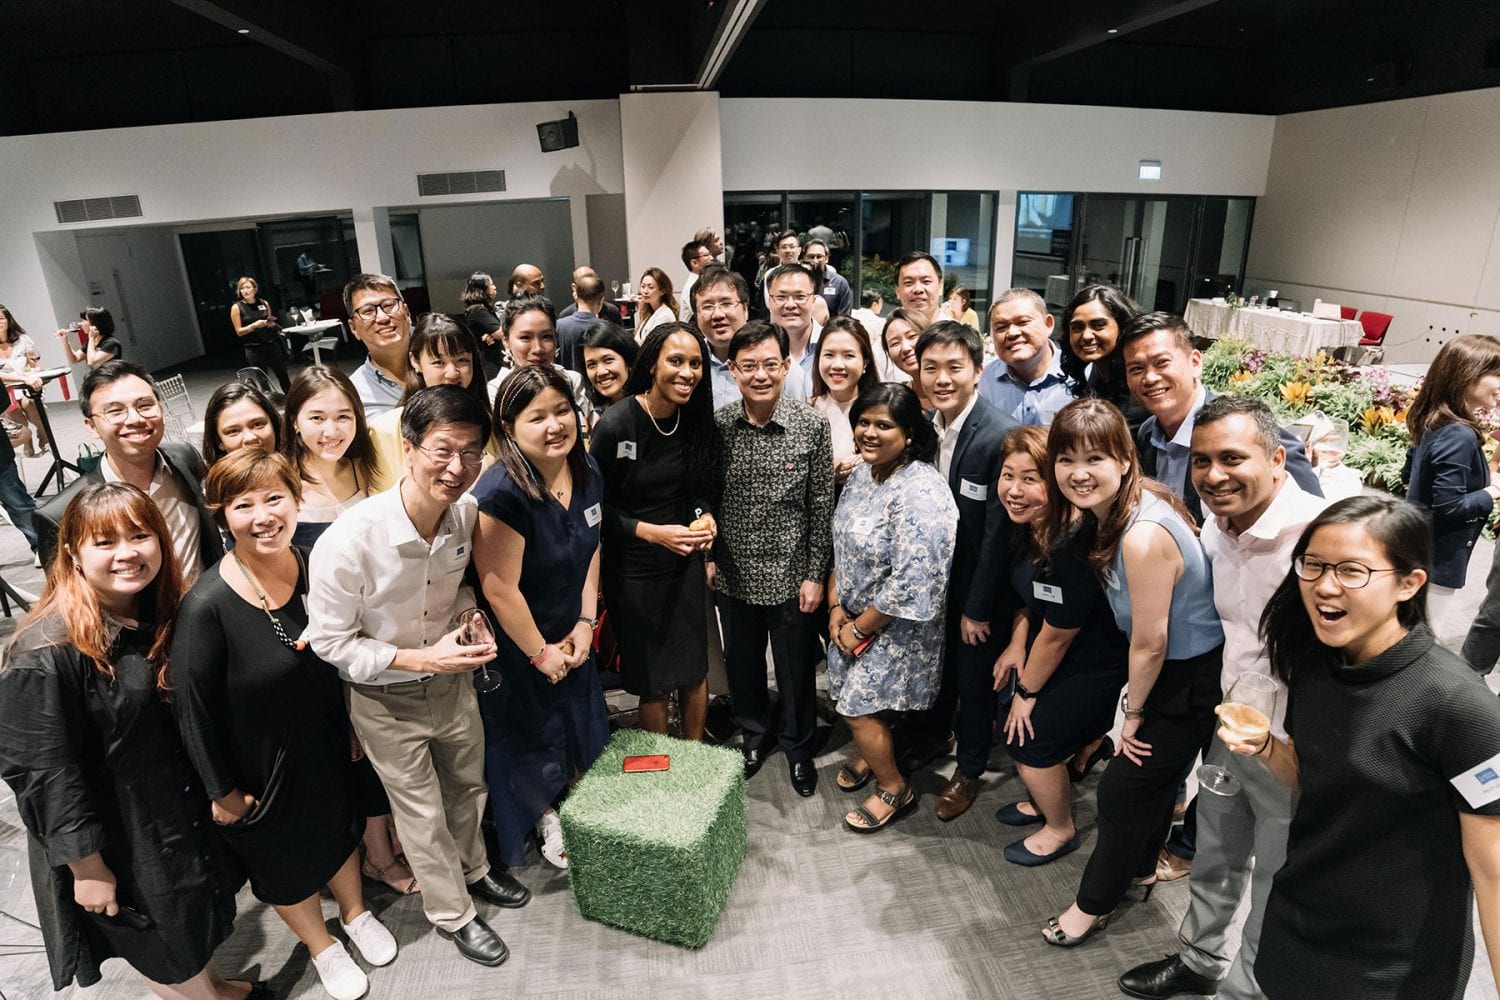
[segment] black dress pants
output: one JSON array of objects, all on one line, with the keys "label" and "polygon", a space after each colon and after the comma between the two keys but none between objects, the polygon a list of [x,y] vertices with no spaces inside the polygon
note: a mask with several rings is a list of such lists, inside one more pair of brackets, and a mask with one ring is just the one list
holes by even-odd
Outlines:
[{"label": "black dress pants", "polygon": [[1168,836],[1177,788],[1215,726],[1214,706],[1221,700],[1222,646],[1194,658],[1166,661],[1144,707],[1146,712],[1136,738],[1150,745],[1151,755],[1137,765],[1122,754],[1113,759],[1100,780],[1097,793],[1098,833],[1096,846],[1083,875],[1077,897],[1078,907],[1094,917],[1113,912],[1135,878],[1147,877],[1155,872],[1157,854]]},{"label": "black dress pants", "polygon": [[[796,595],[781,604],[766,606],[751,604],[720,594],[720,605],[725,627],[725,666],[735,718],[743,732],[745,748],[765,748],[773,735],[790,762],[810,761],[814,755],[816,714],[814,665],[815,616],[800,611]],[[766,651],[769,643],[774,667],[781,710],[773,717],[766,666]]]},{"label": "black dress pants", "polygon": [[279,343],[257,343],[245,342],[243,346],[248,367],[257,367],[269,373],[274,374],[284,395],[289,389],[289,382],[287,364],[283,346]]},{"label": "black dress pants", "polygon": [[993,673],[994,664],[1009,637],[1009,630],[998,628],[992,621],[990,637],[978,645],[968,645],[962,642],[959,613],[950,611],[945,627],[945,647],[939,692],[932,707],[916,714],[913,737],[920,740],[945,738],[950,731],[955,734],[957,771],[965,777],[979,778],[987,768],[993,741],[1000,694],[994,690]]}]

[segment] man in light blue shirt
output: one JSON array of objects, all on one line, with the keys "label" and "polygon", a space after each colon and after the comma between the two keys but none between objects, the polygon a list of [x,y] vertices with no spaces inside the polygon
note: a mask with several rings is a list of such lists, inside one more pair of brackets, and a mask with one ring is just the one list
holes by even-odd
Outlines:
[{"label": "man in light blue shirt", "polygon": [[1054,321],[1041,297],[1029,289],[1012,287],[1001,294],[988,311],[989,327],[997,357],[986,366],[981,377],[979,392],[981,397],[1005,414],[1023,425],[1050,425],[1054,415],[1074,398],[1061,367],[1060,352],[1050,338]]},{"label": "man in light blue shirt", "polygon": [[729,403],[741,400],[741,393],[730,366],[728,349],[733,336],[748,320],[749,287],[742,276],[722,265],[710,265],[702,268],[692,289],[694,321],[710,347],[709,365],[715,411]]},{"label": "man in light blue shirt", "polygon": [[344,288],[343,298],[353,335],[366,347],[370,357],[349,376],[362,402],[367,420],[388,411],[399,403],[404,393],[406,375],[409,364],[410,313],[393,278],[386,275],[363,273],[354,277]]}]

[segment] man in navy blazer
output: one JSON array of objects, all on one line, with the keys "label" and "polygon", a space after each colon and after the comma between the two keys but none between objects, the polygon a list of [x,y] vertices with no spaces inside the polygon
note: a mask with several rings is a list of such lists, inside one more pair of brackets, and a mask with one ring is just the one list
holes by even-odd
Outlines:
[{"label": "man in navy blazer", "polygon": [[[1127,384],[1133,396],[1152,414],[1141,426],[1136,441],[1143,473],[1157,479],[1181,498],[1199,525],[1204,519],[1201,502],[1191,482],[1189,452],[1196,413],[1214,394],[1201,384],[1201,356],[1193,346],[1191,332],[1182,318],[1162,311],[1140,315],[1121,332],[1119,342],[1125,364]],[[1286,450],[1286,470],[1303,490],[1322,497],[1321,488],[1307,458],[1302,440],[1285,428],[1281,428],[1281,442]]]},{"label": "man in navy blazer", "polygon": [[932,757],[932,748],[945,747],[950,730],[956,733],[958,767],[935,808],[939,818],[946,821],[963,814],[973,803],[989,760],[997,702],[992,669],[1010,631],[998,620],[1003,581],[1010,565],[1006,542],[1009,523],[997,491],[1002,439],[1019,424],[979,397],[977,389],[983,361],[983,345],[976,330],[955,321],[939,321],[923,332],[916,346],[922,390],[935,403],[932,419],[940,440],[938,468],[947,478],[959,511],[958,533],[946,605],[946,637],[941,687],[935,704],[919,717],[915,743],[920,756]]}]

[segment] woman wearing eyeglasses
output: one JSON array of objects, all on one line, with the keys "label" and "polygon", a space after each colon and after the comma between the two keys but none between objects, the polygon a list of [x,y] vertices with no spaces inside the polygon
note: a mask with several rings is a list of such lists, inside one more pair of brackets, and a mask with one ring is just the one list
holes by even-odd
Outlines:
[{"label": "woman wearing eyeglasses", "polygon": [[282,391],[287,392],[289,383],[286,359],[281,332],[269,303],[258,295],[258,283],[250,276],[242,276],[236,283],[237,300],[230,309],[230,317],[234,331],[244,349],[246,364],[275,374]]},{"label": "woman wearing eyeglasses", "polygon": [[1361,496],[1337,502],[1311,522],[1294,549],[1293,568],[1263,612],[1261,631],[1273,671],[1289,688],[1286,737],[1239,743],[1219,734],[1231,751],[1255,757],[1301,795],[1289,836],[1286,862],[1275,878],[1266,907],[1255,974],[1268,1000],[1458,1000],[1466,994],[1474,953],[1471,916],[1476,901],[1493,975],[1500,980],[1500,705],[1460,658],[1438,644],[1427,622],[1426,590],[1433,551],[1429,523],[1417,507],[1389,497]]}]

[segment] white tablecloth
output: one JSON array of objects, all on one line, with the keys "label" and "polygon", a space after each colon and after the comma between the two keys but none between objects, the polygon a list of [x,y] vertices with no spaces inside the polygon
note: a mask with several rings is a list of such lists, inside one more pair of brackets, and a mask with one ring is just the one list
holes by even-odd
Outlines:
[{"label": "white tablecloth", "polygon": [[1309,356],[1320,350],[1355,345],[1363,335],[1363,325],[1355,320],[1323,320],[1306,313],[1279,312],[1257,307],[1217,305],[1208,299],[1191,299],[1183,317],[1196,335],[1216,339],[1231,336],[1249,341],[1262,349]]}]

